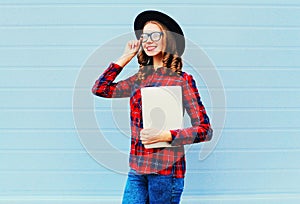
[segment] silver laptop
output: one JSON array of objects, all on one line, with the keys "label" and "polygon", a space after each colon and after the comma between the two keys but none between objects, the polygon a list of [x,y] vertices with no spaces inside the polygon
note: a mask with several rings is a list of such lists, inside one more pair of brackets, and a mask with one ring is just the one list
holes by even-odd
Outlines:
[{"label": "silver laptop", "polygon": [[[143,123],[143,128],[155,128],[159,130],[164,130],[181,129],[183,126],[183,117],[182,90],[181,86],[162,86],[158,87],[147,87],[141,88],[142,107]],[[170,143],[166,142],[159,142],[149,145],[145,145],[145,148],[150,148],[171,147]]]}]

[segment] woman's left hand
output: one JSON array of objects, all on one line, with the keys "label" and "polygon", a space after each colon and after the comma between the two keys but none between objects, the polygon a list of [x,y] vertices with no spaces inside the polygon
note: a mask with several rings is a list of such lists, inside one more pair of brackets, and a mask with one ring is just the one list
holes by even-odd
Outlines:
[{"label": "woman's left hand", "polygon": [[140,133],[140,137],[142,141],[142,144],[147,145],[159,142],[171,142],[172,140],[172,136],[170,131],[164,130],[166,131],[156,129],[154,128],[145,128],[147,129],[142,129]]}]

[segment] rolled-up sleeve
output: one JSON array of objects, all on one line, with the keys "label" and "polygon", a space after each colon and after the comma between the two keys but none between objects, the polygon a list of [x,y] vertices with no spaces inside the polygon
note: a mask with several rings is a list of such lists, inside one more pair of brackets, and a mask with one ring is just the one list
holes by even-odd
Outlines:
[{"label": "rolled-up sleeve", "polygon": [[115,79],[119,74],[122,70],[124,68],[118,65],[119,64],[111,63],[109,66],[103,73],[96,81],[92,89],[92,93],[98,96],[106,98],[117,98],[130,97],[131,93],[132,87],[136,79],[137,74],[134,75],[124,80],[122,80],[118,82],[114,82]]}]

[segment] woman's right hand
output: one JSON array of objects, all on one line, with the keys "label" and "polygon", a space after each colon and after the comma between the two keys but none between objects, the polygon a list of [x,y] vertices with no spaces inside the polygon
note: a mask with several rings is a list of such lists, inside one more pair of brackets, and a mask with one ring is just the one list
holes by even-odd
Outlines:
[{"label": "woman's right hand", "polygon": [[132,40],[126,43],[125,49],[123,55],[117,60],[116,64],[121,65],[119,66],[123,67],[128,63],[129,63],[134,56],[138,53],[141,43],[141,39],[139,40]]}]

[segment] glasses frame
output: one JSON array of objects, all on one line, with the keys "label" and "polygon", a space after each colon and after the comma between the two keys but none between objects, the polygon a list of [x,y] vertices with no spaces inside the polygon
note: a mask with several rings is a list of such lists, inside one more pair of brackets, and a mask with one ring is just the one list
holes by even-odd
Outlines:
[{"label": "glasses frame", "polygon": [[[150,39],[154,42],[159,42],[157,41],[161,40],[161,38],[163,34],[163,32],[155,31],[156,32],[148,33],[143,33],[140,35],[140,39],[142,39],[142,43],[146,43],[148,40],[150,36]],[[158,40],[153,40],[152,36],[154,36],[152,35],[157,33],[161,34],[158,36],[160,36]],[[145,39],[141,36],[146,35],[147,37],[148,38],[144,38],[147,40],[143,40]]]}]

